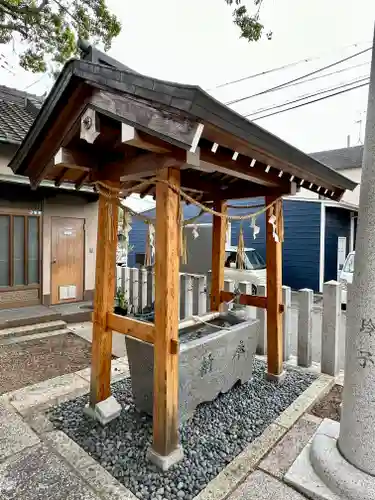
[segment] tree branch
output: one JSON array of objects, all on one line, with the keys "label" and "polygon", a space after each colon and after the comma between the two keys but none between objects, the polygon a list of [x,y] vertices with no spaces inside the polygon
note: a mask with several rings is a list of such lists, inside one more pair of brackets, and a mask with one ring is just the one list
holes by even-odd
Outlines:
[{"label": "tree branch", "polygon": [[0,29],[2,29],[8,31],[16,31],[23,35],[26,38],[28,36],[28,32],[26,28],[20,25],[18,25],[14,23],[10,23],[6,24],[0,24]]},{"label": "tree branch", "polygon": [[8,1],[4,0],[0,0],[0,7],[1,7],[11,15],[14,17],[16,15],[38,14],[47,6],[50,1],[51,0],[42,0],[41,4],[37,7],[23,6],[25,7],[18,7],[14,5],[11,5]]}]

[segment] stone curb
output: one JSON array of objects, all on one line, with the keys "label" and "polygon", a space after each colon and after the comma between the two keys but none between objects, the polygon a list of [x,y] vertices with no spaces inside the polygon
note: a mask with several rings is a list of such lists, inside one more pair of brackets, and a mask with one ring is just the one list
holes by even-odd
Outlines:
[{"label": "stone curb", "polygon": [[[65,401],[69,400],[88,393],[90,380],[90,367],[86,369],[60,376],[4,394],[10,403],[19,413],[25,417],[31,413],[42,412]],[[111,368],[111,383],[121,380],[129,376],[129,370],[126,356],[112,361]]]},{"label": "stone curb", "polygon": [[46,432],[40,436],[43,442],[56,453],[65,459],[76,473],[104,500],[138,500],[136,496],[119,482],[77,444],[64,433],[60,431],[53,430],[52,432]]},{"label": "stone curb", "polygon": [[282,413],[279,416],[274,422],[274,423],[283,427],[287,430],[289,430],[299,418],[313,406],[313,404],[326,395],[335,383],[335,379],[328,375],[322,374]]},{"label": "stone curb", "polygon": [[272,423],[267,427],[261,436],[257,438],[251,443],[224,469],[193,499],[196,500],[222,500],[228,496],[253,471],[255,467],[260,461],[277,443],[303,414],[310,409],[313,404],[324,396],[331,388],[335,382],[335,378],[322,374]]}]

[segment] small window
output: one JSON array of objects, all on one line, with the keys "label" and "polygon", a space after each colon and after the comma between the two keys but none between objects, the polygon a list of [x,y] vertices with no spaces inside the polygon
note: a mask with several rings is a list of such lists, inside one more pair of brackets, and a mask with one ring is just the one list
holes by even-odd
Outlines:
[{"label": "small window", "polygon": [[39,217],[23,215],[0,215],[0,287],[12,287],[39,284],[40,258],[39,244],[40,240],[39,229]]}]

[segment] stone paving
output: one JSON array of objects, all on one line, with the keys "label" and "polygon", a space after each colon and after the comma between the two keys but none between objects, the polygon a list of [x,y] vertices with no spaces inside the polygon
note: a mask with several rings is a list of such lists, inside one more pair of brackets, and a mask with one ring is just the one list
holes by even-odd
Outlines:
[{"label": "stone paving", "polygon": [[[21,389],[0,397],[0,500],[36,500],[50,498],[57,500],[136,500],[135,496],[108,473],[89,455],[61,431],[56,431],[44,414],[45,410],[56,404],[89,391],[90,368]],[[312,437],[321,422],[319,418],[306,413],[316,400],[328,392],[335,382],[331,377],[321,375],[290,407],[220,473],[195,499],[200,500],[285,500],[302,500],[306,498],[283,482],[283,477],[306,444]],[[126,357],[112,361],[112,381],[130,376]]]}]

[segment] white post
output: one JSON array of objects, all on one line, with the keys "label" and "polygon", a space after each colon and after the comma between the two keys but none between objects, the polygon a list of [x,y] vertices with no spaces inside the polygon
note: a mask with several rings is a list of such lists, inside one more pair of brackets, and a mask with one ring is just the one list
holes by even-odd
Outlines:
[{"label": "white post", "polygon": [[313,298],[313,290],[309,289],[300,289],[298,295],[298,339],[297,360],[298,366],[309,367],[312,365],[312,320]]},{"label": "white post", "polygon": [[291,353],[291,336],[292,332],[291,321],[291,288],[287,286],[282,286],[282,291],[284,308],[283,319],[283,361],[288,361],[290,357]]},{"label": "white post", "polygon": [[129,305],[129,274],[130,276],[129,268],[127,267],[122,267],[121,270],[121,285],[125,295],[125,299],[128,303]]},{"label": "white post", "polygon": [[[224,280],[224,291],[233,292],[234,292],[235,289],[234,282],[233,280],[226,279],[228,280]],[[224,304],[223,309],[224,312],[226,312],[232,309],[232,304]]]},{"label": "white post", "polygon": [[133,308],[133,310],[136,314],[138,312],[139,302],[139,269],[137,268],[130,268],[130,295],[130,303]]},{"label": "white post", "polygon": [[[241,294],[246,295],[251,295],[252,293],[252,286],[250,282],[246,282],[244,281],[238,283],[238,287]],[[248,318],[252,318],[253,316],[253,310],[254,308],[250,306],[245,306],[246,316]]]},{"label": "white post", "polygon": [[206,284],[206,288],[207,292],[206,299],[206,310],[210,312],[211,310],[210,300],[211,298],[211,272],[209,272],[207,273]]},{"label": "white post", "polygon": [[[258,330],[258,341],[256,353],[262,355],[267,355],[267,310],[264,308],[256,308],[256,316],[259,321]],[[258,296],[266,296],[267,294],[265,285],[258,285]]]},{"label": "white post", "polygon": [[143,268],[144,269],[140,269],[139,274],[139,304],[141,312],[143,312],[143,310],[147,305],[147,270]]},{"label": "white post", "polygon": [[193,312],[193,282],[192,275],[188,274],[182,274],[180,277],[180,319],[184,319],[192,316]]},{"label": "white post", "polygon": [[206,281],[206,277],[202,275],[197,275],[193,277],[193,302],[194,306],[193,310],[193,314],[199,316],[205,314],[207,310],[207,298]]},{"label": "white post", "polygon": [[323,293],[323,312],[321,348],[321,372],[333,376],[337,376],[339,373],[339,334],[341,314],[341,290],[340,283],[332,280],[324,284]]}]

